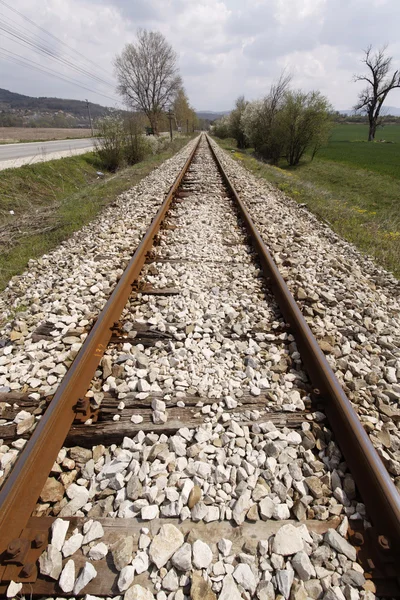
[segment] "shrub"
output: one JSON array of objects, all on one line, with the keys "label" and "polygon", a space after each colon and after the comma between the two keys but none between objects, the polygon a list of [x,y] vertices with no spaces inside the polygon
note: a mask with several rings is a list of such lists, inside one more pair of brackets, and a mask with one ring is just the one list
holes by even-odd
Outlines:
[{"label": "shrub", "polygon": [[214,122],[212,126],[212,134],[222,139],[227,139],[225,138],[231,137],[230,132],[229,116],[226,115]]},{"label": "shrub", "polygon": [[114,172],[124,164],[124,129],[122,119],[116,116],[108,116],[98,121],[99,138],[96,141],[96,152],[100,159],[104,169]]},{"label": "shrub", "polygon": [[327,99],[317,91],[306,93],[299,91],[290,91],[285,94],[285,102],[281,114],[281,120],[282,135],[285,141],[285,156],[290,166],[297,165],[304,154],[308,150],[312,150],[312,158],[316,152],[327,140],[331,125],[331,116],[330,118],[331,107]]},{"label": "shrub", "polygon": [[151,151],[150,145],[148,143],[143,134],[144,128],[144,124],[142,115],[132,114],[123,121],[123,154],[125,161],[128,165],[133,165],[143,160]]}]

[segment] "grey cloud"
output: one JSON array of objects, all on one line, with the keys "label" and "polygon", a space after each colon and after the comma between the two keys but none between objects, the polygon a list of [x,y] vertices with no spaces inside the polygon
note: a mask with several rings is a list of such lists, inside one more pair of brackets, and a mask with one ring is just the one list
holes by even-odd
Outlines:
[{"label": "grey cloud", "polygon": [[180,56],[180,63],[181,71],[183,76],[199,77],[210,73],[216,70],[215,66],[208,57],[203,54],[189,51]]},{"label": "grey cloud", "polygon": [[320,39],[333,46],[343,46],[349,49],[360,50],[371,44],[378,46],[397,41],[400,21],[400,3],[396,0],[390,0],[378,5],[373,2],[369,2],[365,0],[337,0],[333,2],[328,2],[323,15],[324,21],[320,33]]},{"label": "grey cloud", "polygon": [[[323,1],[286,0],[200,0],[69,0],[74,9],[73,19],[67,20],[67,11],[55,12],[56,0],[47,0],[44,10],[38,0],[20,0],[19,10],[69,43],[106,70],[112,71],[112,59],[128,41],[132,41],[139,27],[160,30],[178,53],[181,70],[191,103],[203,109],[218,110],[229,108],[241,92],[251,99],[264,95],[287,61],[294,67],[296,78],[295,85],[321,88],[336,106],[352,106],[357,93],[357,86],[351,83],[352,74],[361,70],[362,49],[371,43],[377,48],[388,41],[395,66],[400,64],[400,46],[397,42],[400,17],[400,0],[328,0]],[[81,98],[90,93],[61,81],[2,62],[2,86],[27,94],[67,96]],[[92,93],[93,101],[110,104],[105,98]],[[400,104],[399,94],[393,93],[389,104]],[[42,60],[28,51],[26,55],[35,60]],[[115,91],[99,89],[112,96],[116,96]],[[97,84],[87,82],[94,90]],[[301,11],[310,8],[310,15]]]}]

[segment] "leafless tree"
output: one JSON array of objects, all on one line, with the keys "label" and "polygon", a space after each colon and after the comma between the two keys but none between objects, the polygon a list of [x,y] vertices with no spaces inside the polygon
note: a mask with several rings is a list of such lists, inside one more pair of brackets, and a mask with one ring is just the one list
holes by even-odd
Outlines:
[{"label": "leafless tree", "polygon": [[400,87],[400,73],[399,69],[389,74],[392,58],[385,56],[386,45],[374,54],[370,45],[364,52],[365,55],[362,61],[366,64],[369,70],[366,75],[354,75],[355,81],[364,81],[368,83],[365,89],[360,92],[358,101],[354,108],[356,110],[364,110],[367,114],[369,122],[369,130],[368,141],[373,141],[375,136],[376,130],[380,123],[380,115],[383,104],[388,94],[392,89]]},{"label": "leafless tree", "polygon": [[172,101],[181,85],[181,80],[177,63],[177,56],[172,47],[160,32],[138,30],[136,43],[126,45],[121,54],[116,57],[114,62],[118,83],[118,91],[124,98],[128,105],[137,110],[144,112],[148,118],[153,129],[154,134],[158,135],[158,128],[160,115]]}]

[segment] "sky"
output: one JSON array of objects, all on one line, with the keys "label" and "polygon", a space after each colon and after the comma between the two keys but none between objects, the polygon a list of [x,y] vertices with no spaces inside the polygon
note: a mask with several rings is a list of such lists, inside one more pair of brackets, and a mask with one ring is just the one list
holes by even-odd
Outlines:
[{"label": "sky", "polygon": [[[0,26],[8,31],[0,30],[0,87],[28,95],[86,99],[106,106],[118,106],[119,99],[113,69],[113,59],[129,43],[134,42],[138,28],[160,31],[177,52],[181,75],[191,104],[197,110],[225,111],[232,108],[237,97],[243,94],[249,101],[266,96],[271,84],[285,68],[293,75],[292,87],[306,91],[320,90],[337,110],[352,108],[362,86],[352,81],[354,73],[362,73],[365,68],[361,61],[364,49],[370,44],[376,49],[386,44],[388,54],[393,57],[393,68],[400,68],[400,39],[398,33],[400,18],[400,0],[0,0]],[[386,104],[400,107],[400,89],[392,91]],[[50,75],[36,69],[53,70]],[[50,58],[49,52],[59,59]],[[43,52],[36,50],[38,44]]]}]

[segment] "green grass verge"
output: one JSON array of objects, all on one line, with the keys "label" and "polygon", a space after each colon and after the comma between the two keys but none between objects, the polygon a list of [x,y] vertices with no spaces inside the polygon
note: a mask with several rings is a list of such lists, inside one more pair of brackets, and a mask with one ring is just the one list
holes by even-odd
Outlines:
[{"label": "green grass verge", "polygon": [[[296,167],[281,166],[277,167],[266,164],[254,158],[251,149],[242,152],[237,150],[235,141],[231,139],[225,140],[215,139],[220,146],[231,152],[231,156],[260,178],[267,180],[299,203],[306,203],[309,210],[322,219],[328,222],[334,231],[357,246],[360,250],[374,257],[375,261],[400,277],[400,214],[399,181],[395,178],[377,173],[369,169],[362,169],[352,165],[316,157],[312,163],[308,160]],[[376,144],[370,145],[376,149]]]},{"label": "green grass verge", "polygon": [[[0,171],[0,289],[4,289],[12,276],[19,274],[25,269],[30,259],[39,257],[55,248],[58,244],[89,222],[121,193],[135,185],[155,168],[182,148],[190,138],[177,138],[161,153],[147,157],[144,161],[113,174],[105,174],[104,178],[99,178],[97,172],[101,168],[94,153],[90,153],[17,168]],[[15,211],[12,216],[10,210]]]}]

